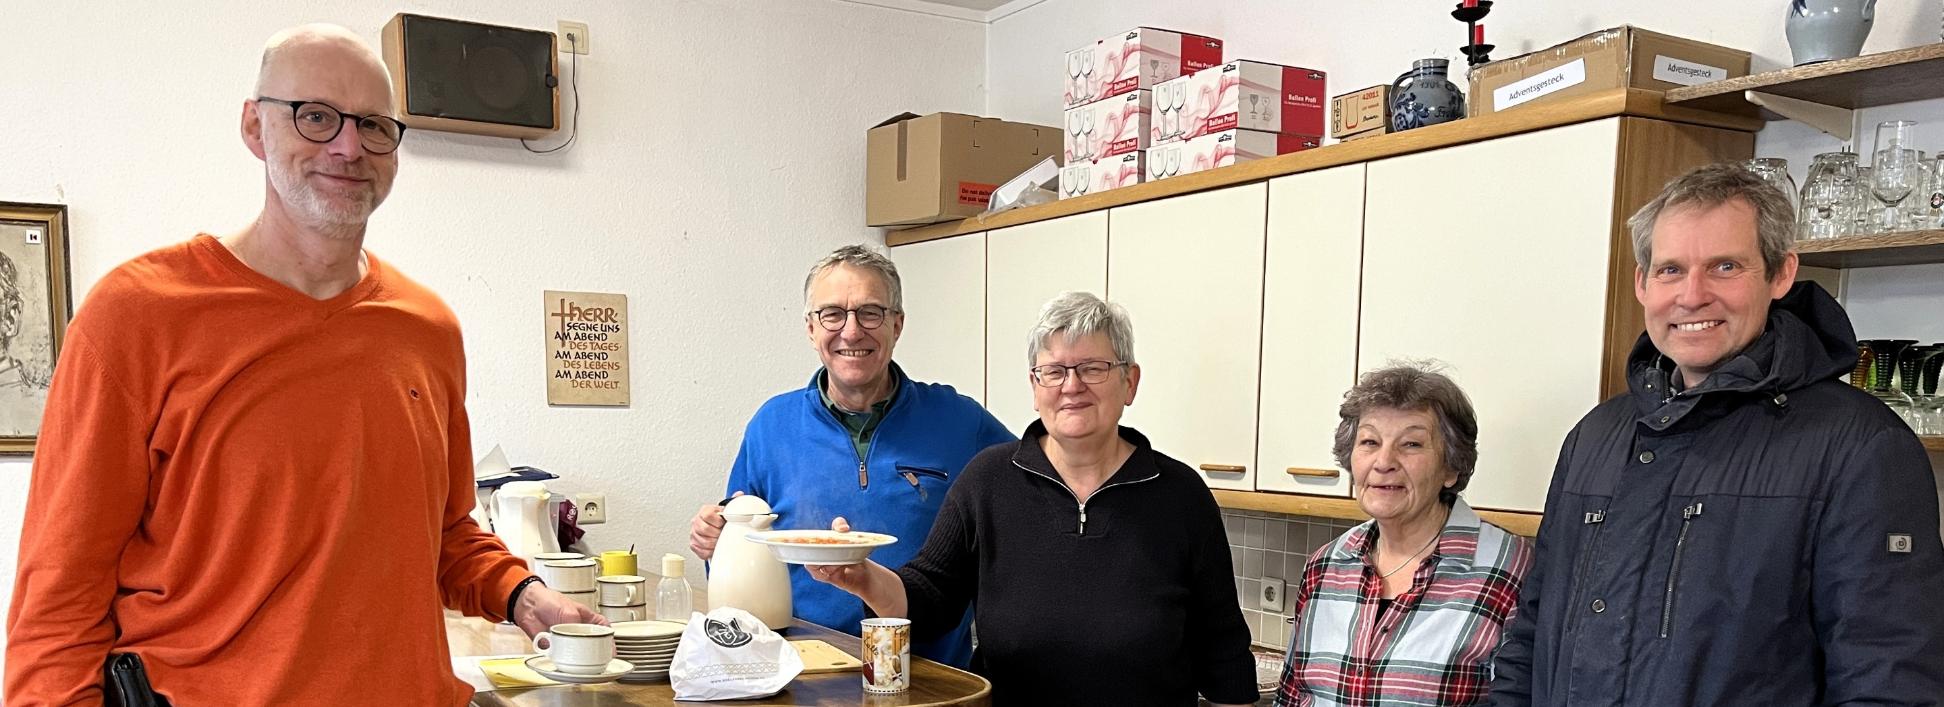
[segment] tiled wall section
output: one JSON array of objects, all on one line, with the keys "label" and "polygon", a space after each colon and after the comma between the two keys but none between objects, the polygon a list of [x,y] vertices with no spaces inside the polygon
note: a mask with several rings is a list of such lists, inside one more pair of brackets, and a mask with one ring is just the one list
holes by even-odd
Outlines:
[{"label": "tiled wall section", "polygon": [[1297,516],[1265,512],[1224,509],[1222,513],[1239,602],[1255,643],[1279,650],[1287,648],[1292,604],[1287,590],[1280,597],[1280,605],[1270,609],[1263,609],[1258,599],[1264,578],[1283,580],[1287,585],[1299,583],[1305,562],[1314,550],[1356,525],[1358,521]]}]

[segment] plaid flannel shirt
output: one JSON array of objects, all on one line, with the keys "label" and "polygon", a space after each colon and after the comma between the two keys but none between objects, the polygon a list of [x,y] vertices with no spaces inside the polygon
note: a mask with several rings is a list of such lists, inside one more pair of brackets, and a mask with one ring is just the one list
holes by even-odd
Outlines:
[{"label": "plaid flannel shirt", "polygon": [[1484,704],[1492,678],[1492,664],[1503,629],[1513,619],[1522,582],[1535,557],[1530,541],[1484,522],[1459,498],[1431,553],[1417,566],[1411,586],[1379,617],[1384,582],[1365,560],[1376,542],[1375,520],[1357,526],[1313,554],[1306,565],[1295,611],[1297,623],[1275,703],[1276,707],[1394,705],[1431,706]]}]

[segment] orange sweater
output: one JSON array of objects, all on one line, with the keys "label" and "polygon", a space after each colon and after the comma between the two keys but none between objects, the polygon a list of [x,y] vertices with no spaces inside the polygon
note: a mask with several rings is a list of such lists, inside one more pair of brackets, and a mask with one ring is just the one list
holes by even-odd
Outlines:
[{"label": "orange sweater", "polygon": [[440,607],[498,620],[526,566],[467,516],[474,503],[462,344],[456,317],[434,294],[372,257],[367,278],[334,299],[315,301],[248,268],[215,239],[206,235],[138,257],[103,277],[67,330],[35,456],[8,628],[4,703],[16,707],[101,704],[102,663],[111,651],[140,654],[158,691],[178,705],[464,705],[472,691],[452,676]]}]

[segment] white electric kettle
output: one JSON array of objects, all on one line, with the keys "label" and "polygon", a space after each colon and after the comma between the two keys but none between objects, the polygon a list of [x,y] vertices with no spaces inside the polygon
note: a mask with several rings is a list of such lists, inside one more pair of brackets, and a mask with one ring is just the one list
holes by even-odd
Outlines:
[{"label": "white electric kettle", "polygon": [[748,494],[732,498],[724,507],[722,514],[725,523],[709,567],[707,596],[710,610],[727,606],[746,610],[775,631],[789,627],[793,610],[788,569],[767,546],[747,541],[746,536],[752,532],[769,529],[778,517],[763,499]]},{"label": "white electric kettle", "polygon": [[494,496],[493,528],[511,553],[531,563],[534,556],[542,553],[559,551],[558,541],[545,485],[538,481],[516,481],[503,484]]}]

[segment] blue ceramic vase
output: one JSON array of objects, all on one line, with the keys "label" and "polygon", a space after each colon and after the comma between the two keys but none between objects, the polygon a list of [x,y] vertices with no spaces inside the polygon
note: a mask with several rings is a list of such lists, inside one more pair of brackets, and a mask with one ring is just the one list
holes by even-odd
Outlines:
[{"label": "blue ceramic vase", "polygon": [[1399,77],[1391,86],[1390,113],[1391,130],[1401,131],[1458,120],[1465,116],[1464,93],[1447,78],[1448,61],[1444,59],[1422,59],[1414,62],[1412,69]]}]

